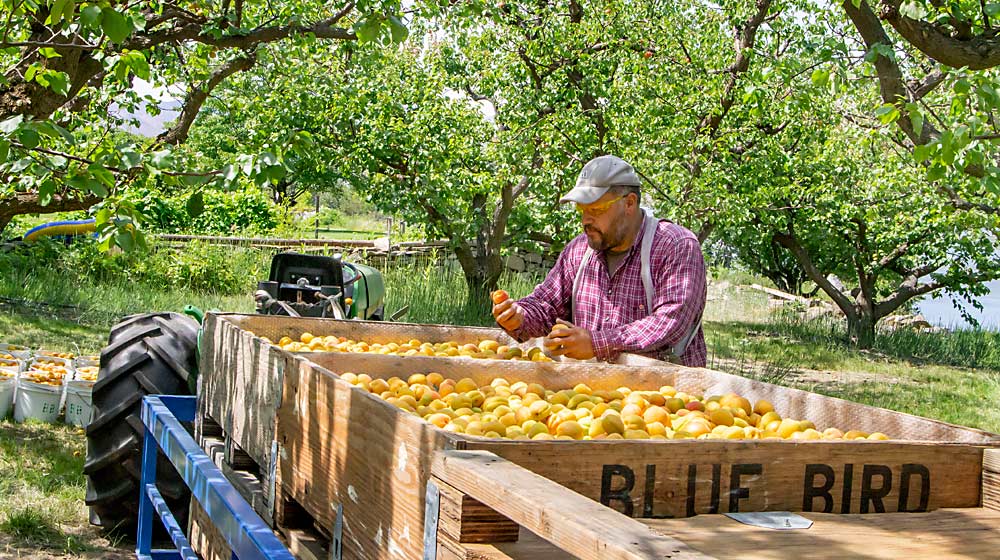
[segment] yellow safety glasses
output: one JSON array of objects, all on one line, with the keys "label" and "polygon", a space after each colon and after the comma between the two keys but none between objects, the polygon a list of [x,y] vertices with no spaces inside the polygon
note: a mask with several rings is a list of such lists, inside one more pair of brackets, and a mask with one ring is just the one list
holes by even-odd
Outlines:
[{"label": "yellow safety glasses", "polygon": [[603,215],[618,201],[626,197],[628,195],[626,194],[601,203],[593,204],[585,206],[580,204],[576,204],[577,211],[581,214],[587,214],[596,217]]}]

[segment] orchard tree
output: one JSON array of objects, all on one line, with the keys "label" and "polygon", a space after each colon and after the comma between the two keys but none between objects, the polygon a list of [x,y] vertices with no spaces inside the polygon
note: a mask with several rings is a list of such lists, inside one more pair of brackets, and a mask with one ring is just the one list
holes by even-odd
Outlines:
[{"label": "orchard tree", "polygon": [[[96,214],[106,242],[117,234],[118,241],[128,243],[135,216],[118,196],[122,186],[143,177],[160,176],[165,183],[188,187],[209,182],[224,186],[243,173],[260,183],[276,182],[280,163],[271,152],[244,154],[240,165],[221,169],[192,170],[178,167],[170,149],[185,140],[196,117],[211,92],[231,76],[255,66],[261,48],[316,40],[330,41],[381,40],[405,35],[398,0],[373,0],[335,5],[311,0],[290,2],[246,3],[242,0],[204,1],[140,1],[125,5],[102,1],[52,0],[40,2],[6,1],[0,37],[0,57],[4,70],[0,83],[0,230],[17,214],[86,209],[105,200],[112,202]],[[156,110],[156,100],[140,98],[131,84],[136,77],[163,86],[186,88],[176,123],[150,142],[114,143],[114,131],[124,126],[122,115],[129,111]],[[436,13],[435,3],[416,4],[412,9]],[[123,215],[113,222],[115,209]]]}]

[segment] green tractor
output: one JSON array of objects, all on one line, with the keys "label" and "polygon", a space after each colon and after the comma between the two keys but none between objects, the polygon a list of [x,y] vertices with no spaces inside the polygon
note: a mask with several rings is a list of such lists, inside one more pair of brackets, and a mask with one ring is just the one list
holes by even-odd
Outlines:
[{"label": "green tractor", "polygon": [[[128,534],[137,521],[142,445],[144,430],[140,415],[141,399],[148,394],[184,395],[196,392],[198,340],[200,311],[188,310],[188,315],[169,312],[143,314],[127,317],[111,329],[108,344],[101,353],[99,377],[93,388],[94,416],[86,431],[88,443],[84,472],[87,477],[86,504],[90,507],[90,523]],[[260,282],[254,296],[257,312],[262,314],[345,319],[380,320],[384,318],[385,287],[382,273],[368,266],[343,262],[339,253],[331,257],[281,252],[273,257],[268,280]],[[169,461],[161,453],[157,464],[158,488],[182,524],[186,516],[189,491]]]}]

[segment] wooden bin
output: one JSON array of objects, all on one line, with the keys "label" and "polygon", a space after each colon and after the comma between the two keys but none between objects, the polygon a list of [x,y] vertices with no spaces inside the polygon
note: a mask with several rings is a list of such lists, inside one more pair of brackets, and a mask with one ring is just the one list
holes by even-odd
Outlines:
[{"label": "wooden bin", "polygon": [[[345,558],[422,558],[425,494],[435,454],[449,449],[491,452],[599,503],[637,518],[685,517],[693,514],[773,510],[864,513],[977,507],[980,503],[984,448],[997,444],[993,434],[711,371],[662,363],[643,367],[594,363],[548,363],[336,353],[289,354],[244,330],[245,316],[211,315],[206,319],[202,351],[199,429],[203,439],[221,435],[225,445],[222,459],[257,481],[243,485],[258,511],[289,536],[293,530],[315,526],[326,539],[340,543]],[[769,399],[783,416],[811,419],[821,428],[827,425],[888,433],[898,441],[558,441],[532,442],[493,440],[445,432],[338,378],[347,371],[383,378],[436,371],[450,378],[469,377],[484,385],[497,375],[562,389],[584,381],[596,390],[624,385],[651,390],[667,384],[697,395],[734,391],[751,399]],[[458,540],[506,540],[517,538],[508,521],[482,533],[471,532]],[[303,319],[271,318],[287,328]],[[496,515],[487,509],[480,512],[486,521],[496,521]],[[378,341],[360,331],[356,338]],[[459,328],[449,338],[461,341]]]}]

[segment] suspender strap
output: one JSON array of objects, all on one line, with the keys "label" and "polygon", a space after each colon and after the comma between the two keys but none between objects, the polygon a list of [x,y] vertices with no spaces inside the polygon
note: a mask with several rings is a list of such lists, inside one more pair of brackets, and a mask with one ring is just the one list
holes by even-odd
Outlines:
[{"label": "suspender strap", "polygon": [[575,313],[577,308],[575,301],[579,286],[584,270],[592,256],[593,250],[588,246],[586,249],[581,261],[580,265],[575,275],[571,293],[570,306],[570,317],[573,324],[578,325]]},{"label": "suspender strap", "polygon": [[642,208],[645,214],[644,223],[644,232],[640,250],[641,264],[641,277],[645,293],[647,314],[651,314],[653,310],[655,292],[650,265],[652,245],[658,224],[658,219],[654,217],[651,210],[647,208]]}]

